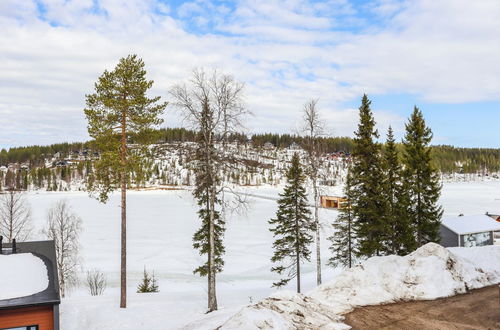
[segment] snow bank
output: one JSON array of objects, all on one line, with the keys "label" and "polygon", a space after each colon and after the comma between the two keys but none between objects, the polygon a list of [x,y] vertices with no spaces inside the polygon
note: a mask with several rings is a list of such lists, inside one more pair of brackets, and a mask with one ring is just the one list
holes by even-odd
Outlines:
[{"label": "snow bank", "polygon": [[493,282],[500,282],[500,246],[490,246],[478,247],[464,248],[460,247],[452,248],[448,248],[452,253],[468,261],[488,273],[489,275],[494,277]]},{"label": "snow bank", "polygon": [[3,300],[28,296],[43,291],[48,287],[49,281],[47,270],[44,262],[39,258],[30,253],[20,253],[22,254],[0,255],[0,300]]},{"label": "snow bank", "polygon": [[256,304],[245,307],[223,324],[219,329],[223,330],[234,329],[248,330],[263,329],[342,329],[341,317],[333,313],[328,306],[321,303],[313,298],[287,291],[279,293],[267,298]]},{"label": "snow bank", "polygon": [[[400,301],[421,300],[427,300],[450,296],[466,292],[470,289],[480,288],[495,283],[496,276],[492,273],[488,272],[437,244],[429,243],[409,255],[402,257],[395,256],[377,257],[371,258],[359,265],[342,273],[332,282],[322,286],[311,292],[310,295],[318,300],[335,307],[335,312],[344,313],[357,306],[382,304]],[[500,249],[496,252],[500,253]]]},{"label": "snow bank", "polygon": [[244,308],[221,325],[221,329],[302,329],[306,328],[325,329],[344,329],[349,327],[341,323],[342,315],[359,306],[383,304],[400,301],[421,300],[429,300],[464,293],[471,289],[479,288],[497,283],[500,279],[500,247],[457,248],[450,251],[437,244],[429,243],[411,254],[403,257],[395,256],[374,257],[353,268],[344,271],[330,283],[325,284],[310,292],[307,296],[290,293],[284,293],[270,297],[256,304]]}]

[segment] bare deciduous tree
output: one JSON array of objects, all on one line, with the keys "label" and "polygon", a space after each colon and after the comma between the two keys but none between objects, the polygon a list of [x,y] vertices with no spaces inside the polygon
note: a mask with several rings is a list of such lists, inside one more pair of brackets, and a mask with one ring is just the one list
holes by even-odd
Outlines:
[{"label": "bare deciduous tree", "polygon": [[230,166],[234,166],[237,162],[233,154],[227,147],[228,138],[230,134],[241,128],[242,117],[248,113],[242,100],[242,93],[244,85],[236,81],[232,76],[221,74],[214,70],[208,75],[202,70],[193,70],[193,75],[188,85],[184,84],[174,86],[170,93],[175,100],[175,104],[181,111],[186,122],[198,132],[198,141],[194,150],[188,150],[190,158],[196,169],[196,188],[193,193],[200,207],[199,214],[203,226],[194,234],[194,247],[200,250],[200,254],[207,254],[207,262],[194,271],[208,278],[208,312],[217,310],[216,285],[216,274],[222,271],[224,247],[222,241],[225,223],[221,213],[225,204],[223,194],[224,189],[223,174]]},{"label": "bare deciduous tree", "polygon": [[107,286],[107,281],[106,277],[104,273],[97,269],[91,269],[93,270],[88,270],[86,273],[86,284],[89,289],[90,294],[93,296],[102,295],[105,290]]},{"label": "bare deciduous tree", "polygon": [[60,288],[62,297],[64,297],[67,288],[77,283],[77,269],[79,262],[79,236],[82,229],[81,225],[82,221],[80,217],[75,214],[66,200],[60,200],[48,210],[46,227],[42,231],[45,236],[55,242],[57,264]]},{"label": "bare deciduous tree", "polygon": [[14,238],[18,241],[25,241],[29,239],[32,233],[31,212],[30,206],[22,192],[13,190],[9,190],[4,194],[0,195],[0,235],[3,236],[11,243]]},{"label": "bare deciduous tree", "polygon": [[314,220],[316,224],[316,235],[315,239],[316,247],[317,286],[322,283],[321,268],[320,235],[320,229],[321,229],[318,212],[319,208],[319,189],[318,184],[321,156],[321,152],[318,139],[325,134],[325,128],[317,108],[318,99],[311,99],[303,106],[303,125],[302,129],[305,139],[304,148],[307,154],[307,169],[306,173],[310,180],[312,187],[314,202]]}]

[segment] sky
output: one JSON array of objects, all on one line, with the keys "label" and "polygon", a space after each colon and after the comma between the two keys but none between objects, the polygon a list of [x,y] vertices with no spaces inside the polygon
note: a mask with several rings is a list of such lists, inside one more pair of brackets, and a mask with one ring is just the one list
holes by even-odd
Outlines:
[{"label": "sky", "polygon": [[[112,70],[121,58],[135,53],[145,61],[148,78],[156,81],[149,94],[170,101],[169,91],[173,85],[187,80],[195,68],[215,68],[234,77],[245,84],[244,99],[253,115],[245,120],[246,133],[274,132],[279,133],[296,132],[301,122],[302,106],[312,98],[319,98],[318,107],[329,133],[334,136],[352,136],[358,122],[357,109],[365,92],[372,101],[372,107],[382,138],[390,124],[395,129],[397,138],[402,139],[406,120],[416,105],[420,108],[434,133],[433,143],[469,147],[500,147],[497,135],[500,118],[500,0],[438,0],[281,0],[192,1],[136,0],[0,0],[0,148],[37,144],[41,145],[66,141],[84,141],[89,139],[84,115],[85,95],[93,92],[94,83],[104,70]],[[177,109],[166,107],[164,127],[182,126]]]}]

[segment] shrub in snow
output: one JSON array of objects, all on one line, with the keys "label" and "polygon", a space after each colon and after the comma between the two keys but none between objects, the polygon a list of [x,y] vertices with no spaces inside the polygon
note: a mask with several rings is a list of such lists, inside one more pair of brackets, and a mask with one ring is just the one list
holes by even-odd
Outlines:
[{"label": "shrub in snow", "polygon": [[91,269],[93,270],[88,270],[86,274],[86,283],[90,293],[93,296],[102,295],[107,285],[107,281],[106,277],[104,273],[97,269]]},{"label": "shrub in snow", "polygon": [[143,281],[139,284],[137,291],[137,293],[154,293],[159,292],[159,289],[156,278],[155,279],[154,270],[151,275],[144,267]]}]

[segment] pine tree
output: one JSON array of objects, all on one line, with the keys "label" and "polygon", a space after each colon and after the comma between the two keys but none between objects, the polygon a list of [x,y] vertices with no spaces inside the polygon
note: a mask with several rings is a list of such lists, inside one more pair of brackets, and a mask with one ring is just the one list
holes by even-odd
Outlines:
[{"label": "pine tree", "polygon": [[441,189],[441,185],[439,181],[439,174],[432,162],[432,151],[430,145],[433,135],[431,129],[427,127],[421,111],[416,106],[406,126],[406,134],[403,141],[404,150],[403,155],[403,160],[404,170],[403,174],[404,190],[408,197],[405,213],[406,217],[412,221],[415,239],[415,246],[419,247],[429,242],[440,242],[439,231],[440,222],[443,212],[442,207],[437,204],[440,196]]},{"label": "pine tree", "polygon": [[268,222],[271,226],[270,230],[273,234],[276,240],[273,244],[274,252],[271,262],[280,264],[270,270],[284,276],[284,278],[272,285],[276,287],[282,287],[295,277],[297,280],[297,292],[300,293],[301,289],[300,261],[305,260],[310,261],[310,256],[311,252],[309,246],[313,241],[313,235],[315,228],[315,224],[311,216],[311,211],[308,209],[306,191],[304,187],[305,179],[300,163],[298,154],[294,154],[292,158],[291,165],[287,173],[287,184],[278,201],[278,210],[275,217]]},{"label": "pine tree", "polygon": [[387,203],[387,212],[386,216],[387,226],[387,239],[385,249],[385,253],[392,254],[404,255],[414,250],[414,240],[408,217],[404,214],[404,208],[407,203],[408,198],[403,188],[402,181],[401,165],[399,159],[398,153],[392,127],[389,127],[388,133],[383,155],[385,175],[384,188],[384,193]]},{"label": "pine tree", "polygon": [[329,260],[328,264],[334,267],[341,265],[350,268],[352,267],[356,246],[356,242],[354,230],[354,226],[355,220],[350,203],[351,195],[351,175],[348,173],[344,190],[347,201],[347,205],[343,205],[340,209],[336,221],[332,225],[334,232],[332,236],[328,237],[328,240],[332,243],[329,249],[332,253],[332,256]]},{"label": "pine tree", "polygon": [[[154,82],[147,80],[144,62],[134,54],[121,59],[113,71],[105,70],[95,85],[95,93],[86,96],[86,107],[84,111],[88,121],[88,133],[94,139],[93,144],[100,153],[100,158],[95,161],[91,179],[87,180],[87,189],[91,194],[98,193],[97,199],[102,202],[106,202],[110,193],[117,188],[121,191],[121,278],[120,307],[126,309],[126,190],[132,174],[142,170],[145,166],[149,150],[147,146],[151,143],[156,142],[159,137],[154,127],[164,122],[160,117],[166,107],[166,103],[159,103],[160,97],[148,98],[147,94]],[[129,148],[129,139],[134,139],[134,148]]]},{"label": "pine tree", "polygon": [[360,121],[357,132],[355,132],[354,146],[352,155],[353,159],[353,163],[351,172],[352,176],[352,198],[351,202],[353,215],[356,219],[355,231],[359,246],[356,252],[358,256],[368,256],[379,255],[384,251],[384,247],[387,236],[387,230],[386,217],[387,209],[386,202],[383,196],[384,191],[383,187],[384,177],[381,155],[381,146],[373,139],[377,139],[379,135],[375,127],[375,121],[370,107],[371,101],[370,102],[365,94],[362,99],[362,104],[359,109]]}]

